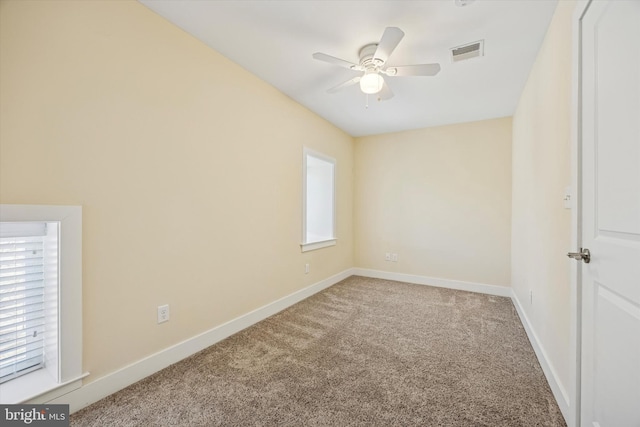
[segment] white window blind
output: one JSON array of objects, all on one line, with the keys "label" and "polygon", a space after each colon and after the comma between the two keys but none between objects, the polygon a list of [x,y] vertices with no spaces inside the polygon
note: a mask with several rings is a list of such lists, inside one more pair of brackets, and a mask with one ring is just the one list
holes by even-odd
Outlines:
[{"label": "white window blind", "polygon": [[0,383],[5,382],[21,375],[43,367],[45,346],[45,253],[46,223],[2,223],[0,227]]}]

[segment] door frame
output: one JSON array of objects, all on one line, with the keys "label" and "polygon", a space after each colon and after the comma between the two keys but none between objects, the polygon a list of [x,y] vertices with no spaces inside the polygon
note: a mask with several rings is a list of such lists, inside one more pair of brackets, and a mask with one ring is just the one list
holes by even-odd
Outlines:
[{"label": "door frame", "polygon": [[[571,230],[571,251],[578,251],[582,246],[582,206],[581,202],[582,186],[582,169],[581,165],[582,153],[582,119],[581,115],[582,99],[582,20],[589,6],[593,0],[577,0],[573,16],[572,29],[573,36],[572,45],[572,88],[571,111],[571,182],[572,193]],[[570,262],[570,350],[569,419],[566,420],[568,425],[579,427],[581,422],[581,394],[582,320],[582,277],[581,270],[583,263],[579,262]]]}]

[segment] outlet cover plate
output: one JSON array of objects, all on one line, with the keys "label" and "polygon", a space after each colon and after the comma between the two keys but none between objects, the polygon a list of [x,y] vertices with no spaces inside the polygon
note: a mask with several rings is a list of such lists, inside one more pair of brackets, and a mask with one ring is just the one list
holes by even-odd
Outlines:
[{"label": "outlet cover plate", "polygon": [[167,304],[165,305],[158,306],[157,313],[157,322],[158,324],[163,323],[168,321],[170,316],[169,305]]}]

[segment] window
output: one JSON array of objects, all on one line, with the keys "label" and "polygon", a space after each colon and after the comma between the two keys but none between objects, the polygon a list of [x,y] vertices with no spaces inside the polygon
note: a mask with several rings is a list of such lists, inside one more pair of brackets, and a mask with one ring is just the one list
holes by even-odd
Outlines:
[{"label": "window", "polygon": [[43,403],[79,387],[83,376],[82,371],[81,241],[81,207],[69,206],[0,205],[0,403]]},{"label": "window", "polygon": [[335,176],[336,160],[332,158],[305,148],[303,155],[303,242],[301,246],[303,252],[318,249],[336,244],[335,229]]},{"label": "window", "polygon": [[[57,292],[57,223],[34,222],[30,223],[0,223],[0,384],[45,366],[44,359],[46,355],[58,353],[54,342],[44,337],[50,329],[48,316],[56,317],[57,309],[45,314],[45,300],[54,299]],[[45,341],[54,345],[45,352]]]}]

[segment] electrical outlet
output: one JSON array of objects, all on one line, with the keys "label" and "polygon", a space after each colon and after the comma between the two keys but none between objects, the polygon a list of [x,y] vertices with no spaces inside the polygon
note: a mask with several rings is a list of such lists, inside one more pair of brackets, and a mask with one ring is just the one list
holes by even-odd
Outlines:
[{"label": "electrical outlet", "polygon": [[169,320],[170,314],[169,306],[168,304],[166,305],[158,306],[157,311],[157,322],[158,324],[166,322]]},{"label": "electrical outlet", "polygon": [[308,274],[310,271],[310,265],[311,264],[307,263],[305,265],[305,274]]},{"label": "electrical outlet", "polygon": [[391,254],[389,253],[385,253],[385,261],[391,261]]},{"label": "electrical outlet", "polygon": [[398,254],[394,253],[392,254],[391,255],[391,261],[394,262],[398,262]]}]

